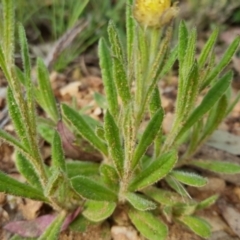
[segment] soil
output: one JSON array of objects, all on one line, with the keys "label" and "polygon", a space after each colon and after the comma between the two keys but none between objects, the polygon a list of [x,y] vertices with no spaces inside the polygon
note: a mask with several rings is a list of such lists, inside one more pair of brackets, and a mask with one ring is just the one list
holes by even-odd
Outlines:
[{"label": "soil", "polygon": [[[197,189],[188,187],[188,191],[193,199],[202,200],[215,194],[219,194],[219,198],[217,202],[208,209],[199,212],[199,216],[209,221],[212,227],[212,236],[208,239],[213,240],[240,240],[240,174],[232,176],[224,175],[219,175],[197,169],[192,170],[198,171],[204,176],[209,177],[209,182],[205,187]],[[96,51],[95,45],[91,50],[78,58],[62,73],[50,71],[50,78],[52,87],[59,102],[65,102],[70,103],[74,98],[78,107],[87,109],[85,113],[98,120],[102,120],[103,115],[103,111],[94,100],[94,92],[104,94],[104,92]],[[115,221],[112,219],[102,224],[89,227],[85,233],[73,232],[67,230],[61,233],[60,240],[90,240],[94,239],[103,240],[139,240],[143,239],[131,224],[125,213],[119,214],[121,220]],[[52,213],[52,209],[44,204],[38,202],[5,195],[0,192],[0,227],[4,226],[7,223],[14,220],[31,220],[36,218],[41,215]],[[165,79],[159,85],[162,95],[162,103],[165,110],[164,131],[168,132],[172,121],[177,89],[177,77],[173,74]],[[195,156],[196,159],[211,159],[240,163],[240,149],[236,154],[229,153],[226,149],[214,148],[206,144],[199,151]],[[13,148],[3,143],[0,143],[0,170],[21,181],[25,181],[18,173],[15,167],[14,161],[15,157]],[[14,135],[14,130],[12,125],[7,116],[6,105],[6,82],[0,71],[0,126]],[[240,101],[235,107],[230,115],[221,125],[219,129],[240,137]],[[202,239],[194,234],[183,226],[177,223],[167,223],[169,228],[169,235],[167,240],[198,240]],[[228,26],[227,31],[223,32],[220,37],[225,47],[217,46],[218,55],[221,56],[224,49],[229,44],[230,38],[240,32],[240,28]],[[235,95],[240,88],[240,58],[236,57],[230,67],[234,70],[235,74],[232,88]],[[42,142],[42,150],[45,160],[49,159],[50,153],[50,149],[47,143]],[[0,240],[8,240],[12,234],[0,228]],[[209,35],[209,31],[199,33],[200,37],[198,45],[202,47],[202,41]],[[42,114],[40,108],[38,113]],[[222,141],[224,141],[224,134]]]}]

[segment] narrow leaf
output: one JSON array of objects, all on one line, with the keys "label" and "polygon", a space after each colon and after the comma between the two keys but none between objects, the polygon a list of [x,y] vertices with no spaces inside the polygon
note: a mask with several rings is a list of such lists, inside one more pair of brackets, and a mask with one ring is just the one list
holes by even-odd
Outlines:
[{"label": "narrow leaf", "polygon": [[44,60],[38,59],[37,62],[37,73],[39,88],[40,89],[36,91],[38,103],[42,105],[43,108],[54,121],[57,122],[59,119],[59,115],[57,106],[53,91],[51,87],[48,70],[43,61]]},{"label": "narrow leaf", "polygon": [[108,151],[106,146],[104,142],[102,142],[102,140],[97,137],[94,131],[79,113],[74,110],[68,106],[64,104],[62,106],[63,112],[66,117],[69,121],[79,133],[83,137],[87,140],[88,140],[90,144],[91,144],[97,149],[100,151],[106,156],[108,155]]},{"label": "narrow leaf", "polygon": [[240,173],[240,165],[238,164],[227,162],[211,160],[193,160],[195,161],[191,161],[190,164],[207,170],[218,173],[227,174],[235,174]]},{"label": "narrow leaf", "polygon": [[134,168],[145,153],[147,149],[153,142],[159,132],[161,128],[163,117],[163,109],[159,109],[154,115],[148,124],[136,148],[133,159],[132,164],[132,168]]},{"label": "narrow leaf", "polygon": [[3,39],[3,49],[5,57],[6,62],[10,68],[11,68],[14,62],[14,33],[15,33],[14,9],[13,1],[11,0],[4,0],[2,1],[3,7]]},{"label": "narrow leaf", "polygon": [[215,44],[219,33],[219,29],[217,28],[216,28],[211,35],[204,46],[198,59],[198,65],[200,69],[204,66]]},{"label": "narrow leaf", "polygon": [[118,172],[119,176],[122,176],[123,173],[124,155],[123,147],[121,141],[119,129],[110,113],[107,111],[104,117],[104,122],[105,138],[108,144],[108,148],[109,154],[111,157],[114,165]]},{"label": "narrow leaf", "polygon": [[78,176],[71,179],[71,183],[76,192],[83,197],[90,200],[103,201],[108,201],[113,202],[117,200],[117,198],[116,194],[106,187],[95,181],[87,177],[82,176]]},{"label": "narrow leaf", "polygon": [[62,172],[59,169],[55,168],[51,171],[51,176],[49,178],[46,186],[44,190],[44,191],[45,196],[49,196],[47,197],[53,196],[60,187],[63,186],[64,176]]},{"label": "narrow leaf", "polygon": [[25,81],[30,81],[31,79],[31,62],[30,60],[28,46],[25,31],[22,25],[19,24],[18,29],[20,45],[21,49],[21,53],[23,64],[25,77]]},{"label": "narrow leaf", "polygon": [[219,197],[219,195],[214,195],[204,200],[199,203],[198,204],[196,210],[199,210],[207,208],[215,203]]},{"label": "narrow leaf", "polygon": [[69,178],[71,178],[80,175],[86,176],[90,176],[97,175],[98,173],[99,168],[99,164],[91,162],[75,161],[67,161],[66,164],[67,174]]},{"label": "narrow leaf", "polygon": [[98,50],[100,65],[104,87],[106,94],[107,101],[109,110],[112,115],[115,119],[117,115],[118,117],[118,106],[117,93],[114,81],[113,80],[112,65],[112,61],[111,57],[110,52],[104,39],[100,39],[99,43]]},{"label": "narrow leaf", "polygon": [[176,204],[177,203],[181,202],[185,202],[187,200],[178,194],[174,192],[161,189],[160,189],[156,187],[149,187],[143,190],[143,191],[145,195],[146,195],[155,201],[165,206],[172,206]]},{"label": "narrow leaf", "polygon": [[84,210],[82,213],[82,215],[91,221],[95,222],[99,222],[104,220],[111,216],[116,207],[116,203],[112,202],[106,202],[87,200],[84,206]]},{"label": "narrow leaf", "polygon": [[111,166],[106,164],[102,164],[99,170],[103,180],[106,185],[109,186],[110,189],[117,189],[119,186],[119,177],[114,167]]},{"label": "narrow leaf", "polygon": [[134,208],[140,211],[146,211],[155,209],[158,206],[155,203],[147,199],[142,195],[134,193],[131,193],[129,192],[125,194],[125,196],[127,200],[132,206]]},{"label": "narrow leaf", "polygon": [[196,29],[193,29],[189,34],[189,36],[187,48],[185,53],[184,60],[182,67],[182,73],[185,75],[183,76],[187,76],[188,73],[194,63],[195,58],[196,44],[196,35],[197,37]]},{"label": "narrow leaf", "polygon": [[224,75],[221,79],[219,79],[216,83],[208,92],[205,96],[200,105],[196,108],[195,109],[186,122],[179,133],[175,140],[180,138],[193,124],[197,122],[203,117],[205,113],[207,113],[222,96],[225,93],[229,86],[232,78],[232,74],[233,73],[229,72],[228,73]]},{"label": "narrow leaf", "polygon": [[180,195],[184,197],[188,197],[191,198],[188,193],[184,186],[174,178],[169,175],[170,176],[165,177],[165,179],[164,179],[170,187],[174,190]]},{"label": "narrow leaf", "polygon": [[186,25],[184,21],[181,21],[179,25],[179,33],[178,40],[179,44],[178,49],[178,57],[181,64],[183,63],[185,57],[185,53],[187,48],[188,40],[188,31]]},{"label": "narrow leaf", "polygon": [[15,99],[12,91],[11,88],[8,88],[7,96],[7,100],[9,112],[10,115],[15,129],[21,141],[25,147],[29,147],[29,143],[27,134],[26,133],[27,131],[25,126],[24,121],[22,117],[21,111]]},{"label": "narrow leaf", "polygon": [[113,76],[117,89],[119,95],[122,101],[125,106],[128,104],[131,99],[131,95],[125,67],[125,59],[123,50],[121,42],[118,33],[114,24],[111,20],[108,26],[108,34],[112,52],[113,56],[112,55],[113,69]]},{"label": "narrow leaf", "polygon": [[59,235],[61,230],[61,227],[66,217],[67,213],[64,211],[62,211],[54,220],[46,230],[38,239],[39,240],[47,240],[45,239],[57,240],[59,239]]},{"label": "narrow leaf", "polygon": [[235,38],[235,39],[228,48],[224,54],[222,58],[215,68],[212,71],[204,82],[202,86],[201,85],[201,89],[203,89],[211,83],[226,66],[228,65],[237,49],[239,46],[240,41],[240,37],[239,36]]},{"label": "narrow leaf", "polygon": [[170,152],[162,155],[158,158],[153,161],[149,166],[136,176],[130,184],[129,189],[130,190],[135,191],[133,190],[138,190],[153,184],[154,183],[158,181],[168,174],[172,169],[177,161],[177,153],[176,151],[172,151]]},{"label": "narrow leaf", "polygon": [[209,238],[211,234],[211,228],[209,224],[204,220],[198,217],[194,216],[183,216],[180,218],[178,218],[178,220],[187,226],[195,233],[200,236],[204,238]]},{"label": "narrow leaf", "polygon": [[41,190],[38,190],[26,184],[19,182],[16,180],[12,178],[1,172],[0,173],[0,183],[1,181],[0,188],[0,192],[4,192],[7,194],[8,194],[25,198],[28,198],[40,201],[48,202],[47,198],[43,195]]},{"label": "narrow leaf", "polygon": [[132,58],[133,51],[134,37],[135,29],[135,25],[134,20],[132,14],[132,8],[133,0],[127,0],[126,9],[126,29],[127,35],[126,33],[127,39],[127,56],[128,63],[130,63]]},{"label": "narrow leaf", "polygon": [[190,186],[201,187],[207,184],[207,178],[204,178],[194,173],[181,171],[175,170],[174,170],[169,174],[180,182],[182,183]]},{"label": "narrow leaf", "polygon": [[66,166],[64,154],[61,139],[59,134],[56,130],[53,137],[52,146],[52,166],[60,169],[64,172],[66,172]]},{"label": "narrow leaf", "polygon": [[35,187],[39,189],[42,189],[41,183],[39,178],[36,172],[35,171],[34,167],[32,164],[26,157],[19,153],[17,153],[15,163],[18,170],[21,174],[28,182],[30,184]]},{"label": "narrow leaf", "polygon": [[132,222],[141,234],[148,239],[155,240],[165,240],[168,234],[168,230],[166,225],[161,222],[159,218],[155,217],[152,213],[148,212],[144,212],[136,210],[135,210],[131,208],[128,212],[128,214]]}]

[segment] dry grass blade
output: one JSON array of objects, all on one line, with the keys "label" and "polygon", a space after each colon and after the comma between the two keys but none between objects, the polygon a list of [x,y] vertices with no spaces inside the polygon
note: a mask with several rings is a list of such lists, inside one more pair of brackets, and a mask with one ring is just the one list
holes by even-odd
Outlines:
[{"label": "dry grass blade", "polygon": [[46,65],[49,70],[53,64],[59,56],[74,40],[78,35],[79,34],[88,26],[88,22],[85,20],[79,20],[77,23],[57,40],[49,53],[44,60],[44,62]]}]

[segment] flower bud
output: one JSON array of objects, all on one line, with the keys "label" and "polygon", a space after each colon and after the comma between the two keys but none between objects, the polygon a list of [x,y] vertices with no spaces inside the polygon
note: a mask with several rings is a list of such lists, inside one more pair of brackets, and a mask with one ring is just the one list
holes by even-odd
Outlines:
[{"label": "flower bud", "polygon": [[135,0],[133,11],[133,14],[135,18],[139,23],[145,27],[160,27],[169,22],[177,15],[178,9],[175,4],[172,8],[171,5],[171,0]]}]

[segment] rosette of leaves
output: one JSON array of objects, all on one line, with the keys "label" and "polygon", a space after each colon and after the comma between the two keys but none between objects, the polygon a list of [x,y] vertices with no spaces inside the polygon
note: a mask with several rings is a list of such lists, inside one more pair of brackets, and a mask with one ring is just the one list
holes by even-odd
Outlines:
[{"label": "rosette of leaves", "polygon": [[[196,29],[188,30],[184,22],[180,23],[178,43],[174,48],[171,44],[172,23],[169,14],[167,26],[142,28],[134,19],[132,13],[132,0],[127,0],[126,23],[127,34],[125,43],[121,42],[118,32],[113,22],[108,23],[108,42],[102,38],[99,43],[99,57],[106,97],[95,95],[96,99],[106,108],[103,123],[98,123],[76,109],[65,104],[61,105],[64,125],[76,136],[80,136],[90,143],[92,147],[101,153],[102,163],[65,161],[63,136],[47,124],[45,135],[52,144],[52,162],[50,167],[45,165],[39,149],[35,104],[36,100],[51,119],[51,125],[56,127],[60,114],[50,84],[46,68],[40,59],[37,64],[38,76],[37,86],[33,85],[31,79],[31,68],[26,40],[23,28],[19,26],[19,38],[22,51],[23,71],[16,68],[13,59],[14,26],[12,1],[4,0],[4,34],[0,51],[0,60],[1,68],[9,82],[8,99],[9,112],[18,137],[17,139],[0,129],[0,138],[16,148],[17,154],[16,164],[19,171],[26,179],[26,183],[21,183],[0,172],[0,191],[14,195],[43,201],[54,207],[60,214],[40,239],[50,236],[58,236],[66,214],[80,206],[84,207],[79,221],[101,222],[110,217],[118,206],[125,210],[132,223],[146,239],[165,239],[169,233],[167,227],[160,217],[164,217],[166,221],[177,221],[187,226],[197,234],[205,238],[210,236],[210,224],[195,215],[197,211],[214,203],[218,196],[213,196],[199,203],[190,199],[184,185],[200,187],[207,183],[207,179],[194,173],[184,171],[179,167],[189,164],[215,171],[230,173],[240,172],[240,166],[218,162],[191,161],[191,157],[197,149],[207,138],[230,111],[235,102],[230,102],[230,85],[232,77],[232,72],[221,73],[228,64],[239,45],[240,37],[235,39],[219,62],[215,64],[214,45],[217,38],[218,30],[213,32],[197,59],[195,53],[197,33]],[[179,82],[175,116],[171,131],[165,136],[162,130],[162,123],[164,116],[158,83],[169,72],[177,60],[179,65]],[[178,148],[183,142],[188,143],[187,151],[182,157],[178,157]],[[155,184],[164,180],[173,191],[162,189]],[[201,103],[197,105],[197,97],[207,91]],[[154,152],[148,156],[147,151],[151,145]],[[142,126],[147,118],[147,124]]]}]

